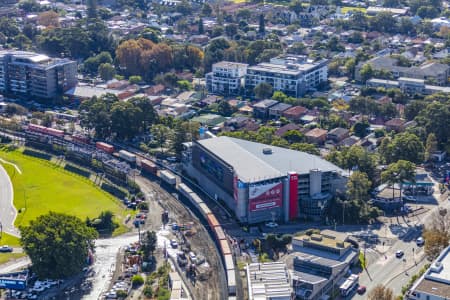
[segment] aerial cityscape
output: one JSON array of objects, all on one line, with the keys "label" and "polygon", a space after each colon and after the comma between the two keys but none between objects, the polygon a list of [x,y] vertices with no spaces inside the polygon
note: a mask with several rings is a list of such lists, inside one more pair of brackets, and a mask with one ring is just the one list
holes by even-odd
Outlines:
[{"label": "aerial cityscape", "polygon": [[22,0],[0,0],[0,299],[85,300],[111,299],[200,300],[450,300],[450,9],[448,0]]}]

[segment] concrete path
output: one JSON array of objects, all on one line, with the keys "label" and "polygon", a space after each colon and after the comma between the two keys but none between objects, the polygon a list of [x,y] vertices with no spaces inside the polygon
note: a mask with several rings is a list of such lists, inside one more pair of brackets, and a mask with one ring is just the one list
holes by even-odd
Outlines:
[{"label": "concrete path", "polygon": [[[14,227],[14,222],[17,215],[17,211],[13,203],[13,199],[14,195],[13,186],[10,178],[6,171],[0,163],[0,220],[2,227],[3,232],[19,237],[20,233],[18,229]],[[14,165],[16,169],[16,176],[20,176],[21,173],[19,169]]]}]

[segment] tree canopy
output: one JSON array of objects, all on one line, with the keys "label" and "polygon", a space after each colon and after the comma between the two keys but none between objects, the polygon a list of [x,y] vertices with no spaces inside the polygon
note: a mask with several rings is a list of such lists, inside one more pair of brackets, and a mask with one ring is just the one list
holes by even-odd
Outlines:
[{"label": "tree canopy", "polygon": [[37,274],[39,278],[48,278],[55,279],[66,278],[78,274],[86,264],[86,260],[89,252],[94,246],[94,240],[97,236],[96,231],[92,228],[88,227],[84,222],[76,217],[60,213],[51,212],[46,215],[39,216],[36,220],[32,220],[28,226],[21,227],[21,244],[24,250],[31,260],[33,265],[33,271]]}]

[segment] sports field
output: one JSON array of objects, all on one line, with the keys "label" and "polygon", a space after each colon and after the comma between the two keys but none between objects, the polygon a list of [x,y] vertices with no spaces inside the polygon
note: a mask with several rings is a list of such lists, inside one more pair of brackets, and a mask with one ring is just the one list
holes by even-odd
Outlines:
[{"label": "sports field", "polygon": [[[22,154],[20,150],[6,151],[0,148],[0,157],[9,162],[16,164],[21,171],[22,175],[9,164],[2,164],[7,171],[12,181],[14,190],[14,204],[19,212],[15,224],[18,227],[22,225],[26,225],[38,216],[46,213],[50,211],[60,212],[78,216],[83,220],[87,217],[93,218],[98,216],[101,211],[108,210],[112,211],[116,215],[116,220],[119,224],[123,224],[123,220],[126,214],[126,210],[120,205],[119,201],[93,184],[90,180],[65,170],[46,160],[40,159]],[[124,227],[122,226],[115,231],[124,231]]]}]

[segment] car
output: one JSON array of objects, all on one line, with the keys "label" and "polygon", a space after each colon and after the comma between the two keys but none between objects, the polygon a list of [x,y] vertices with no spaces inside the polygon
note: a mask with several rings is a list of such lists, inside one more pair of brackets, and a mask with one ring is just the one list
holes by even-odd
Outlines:
[{"label": "car", "polygon": [[270,228],[274,228],[278,227],[278,224],[274,222],[269,222],[265,224],[265,226]]},{"label": "car", "polygon": [[418,246],[420,247],[424,245],[425,241],[423,237],[418,237],[416,240],[417,247]]},{"label": "car", "polygon": [[171,247],[175,249],[176,248],[178,247],[178,242],[174,239],[173,238],[170,242]]},{"label": "car", "polygon": [[365,293],[367,288],[365,287],[367,286],[360,285],[357,289],[357,293],[361,295]]},{"label": "car", "polygon": [[412,196],[404,195],[403,198],[404,201],[414,201],[418,200],[416,198]]},{"label": "car", "polygon": [[397,250],[396,253],[396,257],[399,258],[403,257],[404,253],[402,250]]},{"label": "car", "polygon": [[0,247],[0,252],[6,253],[7,252],[13,252],[13,248],[8,246],[9,245],[4,245]]},{"label": "car", "polygon": [[189,251],[189,257],[192,263],[195,263],[197,258],[196,254],[195,253],[191,251],[190,253]]}]

